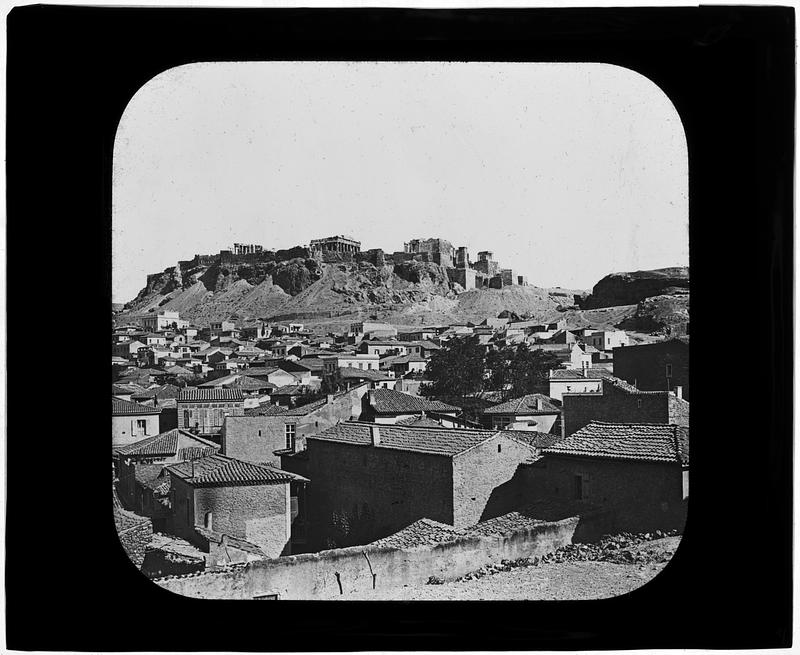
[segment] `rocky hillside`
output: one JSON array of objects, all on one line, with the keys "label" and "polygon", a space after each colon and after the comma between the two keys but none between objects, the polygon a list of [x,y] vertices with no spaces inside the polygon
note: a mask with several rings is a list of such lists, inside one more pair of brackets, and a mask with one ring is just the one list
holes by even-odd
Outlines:
[{"label": "rocky hillside", "polygon": [[573,290],[550,290],[533,287],[508,287],[501,289],[464,291],[459,285],[450,283],[446,269],[436,264],[416,261],[376,266],[368,262],[323,264],[312,258],[296,257],[291,259],[244,265],[215,263],[184,268],[177,266],[149,276],[145,287],[125,308],[119,320],[161,310],[178,310],[183,317],[200,324],[228,318],[300,318],[309,321],[327,322],[339,318],[345,323],[355,318],[373,317],[400,325],[477,320],[506,311],[537,318],[572,302]]},{"label": "rocky hillside", "polygon": [[581,302],[581,309],[592,309],[615,306],[636,304],[646,299],[654,296],[688,294],[689,288],[689,267],[674,267],[644,271],[613,273],[601,279],[594,287],[591,294]]}]

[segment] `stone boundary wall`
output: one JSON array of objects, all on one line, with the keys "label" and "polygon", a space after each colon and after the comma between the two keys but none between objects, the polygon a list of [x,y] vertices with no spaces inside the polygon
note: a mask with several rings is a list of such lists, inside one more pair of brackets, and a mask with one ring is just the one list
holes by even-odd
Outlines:
[{"label": "stone boundary wall", "polygon": [[464,536],[451,541],[405,549],[390,547],[359,546],[253,562],[243,567],[184,576],[162,578],[155,581],[160,587],[187,597],[218,599],[251,599],[258,595],[278,593],[281,599],[335,599],[354,591],[424,585],[431,575],[445,580],[453,579],[490,563],[499,563],[504,559],[542,556],[572,542],[579,523],[582,534],[596,538],[603,534],[604,513],[598,512],[545,523],[503,535],[485,536]]}]

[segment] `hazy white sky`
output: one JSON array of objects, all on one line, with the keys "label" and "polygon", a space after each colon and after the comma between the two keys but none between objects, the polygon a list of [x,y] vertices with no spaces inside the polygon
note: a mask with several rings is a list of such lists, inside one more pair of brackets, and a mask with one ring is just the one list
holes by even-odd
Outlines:
[{"label": "hazy white sky", "polygon": [[166,71],[145,84],[131,100],[120,122],[115,142],[113,192],[113,301],[128,302],[145,285],[146,277],[196,253],[214,253],[239,241],[276,249],[305,244],[314,238],[343,233],[360,239],[363,249],[403,250],[403,242],[415,237],[440,237],[468,247],[473,260],[479,250],[492,250],[503,267],[514,268],[536,285],[589,288],[608,272],[688,265],[688,160],[683,126],[670,100],[653,82],[627,69],[600,64],[454,63],[247,62],[191,64]]}]

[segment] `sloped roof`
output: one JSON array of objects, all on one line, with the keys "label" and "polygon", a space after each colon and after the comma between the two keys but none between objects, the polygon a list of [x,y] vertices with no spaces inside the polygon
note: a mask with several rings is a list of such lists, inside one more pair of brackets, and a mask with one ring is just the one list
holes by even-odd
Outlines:
[{"label": "sloped roof", "polygon": [[150,407],[137,403],[120,399],[112,396],[112,416],[135,415],[147,415],[158,414],[161,412],[161,408],[157,407]]},{"label": "sloped roof", "polygon": [[392,359],[392,364],[405,364],[415,362],[427,362],[424,358],[417,354],[411,354],[407,355],[401,355],[396,357]]},{"label": "sloped roof", "polygon": [[[196,443],[196,447],[205,451],[211,450],[215,452],[220,449],[217,444],[199,437],[187,431],[176,428],[145,439],[115,449],[119,454],[131,457],[142,457],[173,456],[178,454],[179,435]],[[186,446],[180,450],[187,450]]]},{"label": "sloped roof", "polygon": [[438,428],[443,427],[439,422],[425,415],[420,415],[416,416],[410,416],[396,421],[396,425],[402,425],[420,427],[427,427]]},{"label": "sloped roof", "polygon": [[243,401],[244,397],[241,389],[229,389],[209,388],[195,387],[181,390],[178,396],[178,402],[205,401],[215,402],[224,401]]},{"label": "sloped roof", "polygon": [[468,450],[484,442],[498,434],[498,430],[482,430],[436,427],[419,427],[396,425],[389,425],[352,421],[348,421],[333,426],[315,435],[307,437],[307,440],[316,440],[368,446],[372,446],[371,429],[378,429],[380,436],[379,448],[385,448],[440,455],[452,457]]},{"label": "sloped roof", "polygon": [[[484,412],[486,414],[523,414],[527,415],[550,414],[555,414],[560,413],[560,408],[554,405],[551,398],[543,394],[528,394],[519,398],[513,399],[495,406],[487,408]],[[541,405],[540,409],[537,407]]]},{"label": "sloped roof", "polygon": [[680,463],[685,465],[689,465],[689,429],[675,425],[661,424],[627,424],[593,421],[586,426],[554,446],[544,450],[544,454],[565,455],[606,459]]},{"label": "sloped roof", "polygon": [[561,434],[554,434],[535,431],[515,430],[503,430],[503,434],[537,449],[543,449],[552,447],[562,440]]},{"label": "sloped roof", "polygon": [[449,525],[426,518],[418,520],[399,531],[369,544],[369,546],[380,547],[410,548],[439,543],[452,540],[464,534],[463,532]]},{"label": "sloped roof", "polygon": [[265,403],[257,407],[245,408],[244,415],[249,417],[254,416],[271,416],[286,414],[286,408],[279,405],[269,404]]},{"label": "sloped roof", "polygon": [[363,370],[350,367],[339,367],[339,371],[342,379],[361,379],[373,381],[386,381],[394,379],[379,371],[368,369]]},{"label": "sloped roof", "polygon": [[[591,367],[587,369],[554,369],[551,373],[550,379],[576,380],[583,379],[601,379],[614,376],[607,369],[596,367]],[[584,370],[589,374],[584,376]]]},{"label": "sloped roof", "polygon": [[171,465],[166,468],[173,475],[196,487],[261,485],[283,483],[298,479],[305,480],[302,476],[268,466],[246,462],[220,455],[213,455],[195,460]]},{"label": "sloped roof", "polygon": [[390,389],[377,389],[370,393],[369,401],[374,410],[379,413],[415,413],[425,411],[434,411],[451,412],[460,411],[460,408],[438,401],[434,401]]},{"label": "sloped roof", "polygon": [[168,384],[163,385],[137,392],[132,395],[132,399],[137,400],[144,400],[156,397],[160,399],[169,399],[176,398],[180,390],[180,388],[174,385]]},{"label": "sloped roof", "polygon": [[236,388],[244,390],[274,389],[278,388],[275,385],[265,380],[259,379],[245,375],[238,376],[238,378],[227,384],[227,388]]}]

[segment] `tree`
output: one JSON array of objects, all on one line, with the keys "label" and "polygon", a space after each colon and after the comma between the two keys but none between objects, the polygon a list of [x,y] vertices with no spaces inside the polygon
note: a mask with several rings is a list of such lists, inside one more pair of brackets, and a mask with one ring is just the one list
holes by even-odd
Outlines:
[{"label": "tree", "polygon": [[550,370],[559,367],[559,360],[551,353],[538,349],[531,350],[526,342],[517,346],[516,351],[510,361],[510,375],[511,392],[513,397],[519,397],[540,391],[546,387]]},{"label": "tree", "polygon": [[426,396],[459,396],[464,398],[469,394],[481,389],[485,370],[484,353],[477,336],[453,338],[445,342],[439,350],[433,354],[426,368],[426,375],[432,382],[421,387],[421,393]]},{"label": "tree", "polygon": [[337,367],[334,372],[328,375],[324,375],[321,386],[321,392],[324,394],[335,394],[342,390],[344,385],[340,369]]}]

